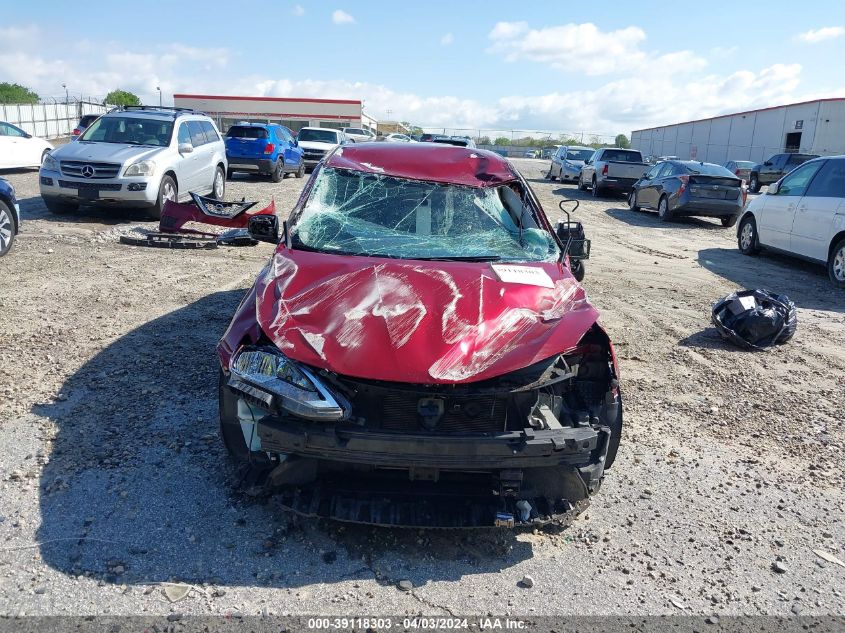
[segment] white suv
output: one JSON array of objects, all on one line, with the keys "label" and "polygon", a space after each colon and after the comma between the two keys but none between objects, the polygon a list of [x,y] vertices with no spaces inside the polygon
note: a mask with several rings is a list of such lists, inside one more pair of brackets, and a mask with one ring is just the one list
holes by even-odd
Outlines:
[{"label": "white suv", "polygon": [[344,128],[343,131],[352,142],[366,142],[373,141],[377,138],[375,134],[367,129],[363,128],[353,128]]},{"label": "white suv", "polygon": [[757,197],[749,203],[738,224],[738,247],[743,254],[752,255],[765,248],[798,256],[804,259],[826,264],[831,281],[838,287],[845,288],[845,155],[813,159],[804,163],[767,188],[768,192]]},{"label": "white suv", "polygon": [[44,160],[39,174],[40,193],[49,210],[60,214],[74,211],[83,203],[107,206],[147,209],[152,217],[159,218],[164,201],[186,199],[193,192],[222,199],[225,193],[226,155],[224,142],[212,120],[204,114],[185,109],[144,106],[127,106],[103,115],[82,133],[77,140],[53,150]]}]

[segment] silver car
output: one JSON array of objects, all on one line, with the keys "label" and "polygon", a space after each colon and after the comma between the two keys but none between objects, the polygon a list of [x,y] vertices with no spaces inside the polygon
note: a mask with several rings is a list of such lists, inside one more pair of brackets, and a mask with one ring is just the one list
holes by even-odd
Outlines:
[{"label": "silver car", "polygon": [[547,177],[552,180],[558,179],[562,182],[577,182],[582,168],[584,164],[595,152],[595,148],[580,146],[560,146],[552,157],[549,171]]},{"label": "silver car", "polygon": [[212,120],[207,116],[191,110],[142,106],[127,106],[102,116],[83,132],[76,141],[57,148],[46,157],[39,172],[40,192],[48,210],[60,214],[76,211],[80,204],[147,209],[152,217],[159,218],[164,201],[188,199],[190,191],[222,199],[225,193],[226,155],[224,142]]}]

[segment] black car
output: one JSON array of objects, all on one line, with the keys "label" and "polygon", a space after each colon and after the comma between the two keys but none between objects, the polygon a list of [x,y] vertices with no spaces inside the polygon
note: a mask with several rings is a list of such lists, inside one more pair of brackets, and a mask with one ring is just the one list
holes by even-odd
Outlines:
[{"label": "black car", "polygon": [[14,189],[10,183],[3,178],[0,178],[0,257],[6,254],[11,248],[16,234],[18,233],[20,225],[20,217],[19,208]]},{"label": "black car", "polygon": [[786,152],[774,155],[764,162],[751,167],[749,178],[749,190],[753,193],[759,192],[761,186],[772,184],[797,167],[806,162],[820,156],[813,154],[806,154]]},{"label": "black car", "polygon": [[693,161],[672,161],[660,162],[651,168],[634,185],[628,199],[629,209],[654,208],[662,221],[669,221],[679,216],[719,217],[723,226],[729,227],[735,224],[745,203],[746,195],[741,179],[720,165]]},{"label": "black car", "polygon": [[434,142],[441,139],[449,139],[450,137],[445,135],[439,134],[425,133],[420,135],[419,142]]}]

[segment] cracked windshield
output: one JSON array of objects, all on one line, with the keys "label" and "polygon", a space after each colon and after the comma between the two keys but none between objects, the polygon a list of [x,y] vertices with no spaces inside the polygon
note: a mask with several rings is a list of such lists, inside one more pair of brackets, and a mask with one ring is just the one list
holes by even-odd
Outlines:
[{"label": "cracked windshield", "polygon": [[294,248],[355,255],[419,259],[441,259],[507,261],[553,261],[558,255],[557,245],[549,234],[538,226],[529,205],[509,185],[490,189],[448,185],[330,168],[322,170],[309,199],[294,224],[292,239]]}]

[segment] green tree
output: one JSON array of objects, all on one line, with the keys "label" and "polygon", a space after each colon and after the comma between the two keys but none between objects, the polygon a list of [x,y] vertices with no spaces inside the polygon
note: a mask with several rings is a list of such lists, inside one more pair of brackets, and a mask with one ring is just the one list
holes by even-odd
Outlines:
[{"label": "green tree", "polygon": [[491,143],[491,139],[487,136],[480,136],[476,141],[477,146],[478,145],[490,145]]},{"label": "green tree", "polygon": [[30,89],[16,83],[0,82],[0,103],[15,104],[35,104],[40,100],[39,95]]},{"label": "green tree", "polygon": [[615,146],[621,148],[630,148],[630,143],[626,135],[622,134],[618,134],[615,138]]},{"label": "green tree", "polygon": [[494,141],[493,145],[510,145],[511,143],[510,139],[506,137],[497,137]]},{"label": "green tree", "polygon": [[132,92],[117,89],[110,92],[105,98],[105,103],[111,105],[141,105],[139,97]]}]

